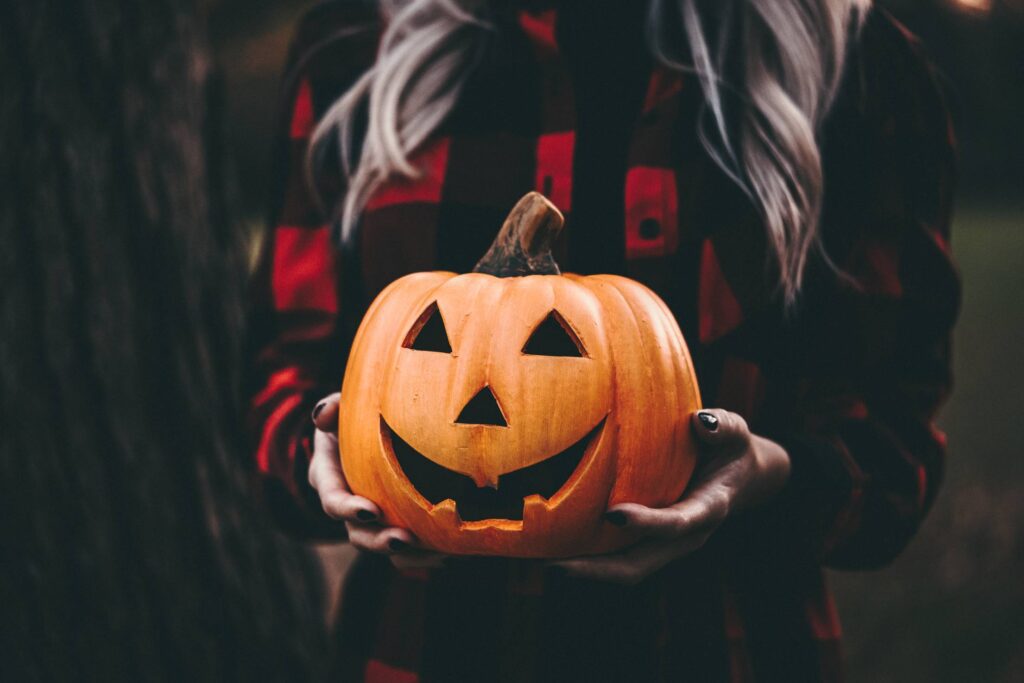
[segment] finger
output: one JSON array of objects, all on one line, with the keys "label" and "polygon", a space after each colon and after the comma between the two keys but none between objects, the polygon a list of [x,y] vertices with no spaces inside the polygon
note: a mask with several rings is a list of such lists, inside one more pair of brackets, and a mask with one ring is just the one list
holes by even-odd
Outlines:
[{"label": "finger", "polygon": [[662,541],[638,544],[620,553],[598,556],[577,558],[552,562],[552,566],[561,567],[569,576],[632,585],[638,583],[676,558],[690,552],[686,545],[678,544],[669,544]]},{"label": "finger", "polygon": [[314,453],[309,466],[308,477],[310,485],[317,491],[326,514],[335,519],[366,523],[378,520],[381,515],[380,509],[371,501],[351,493],[345,480],[337,452],[337,443],[335,437],[323,432],[316,432],[314,439]]},{"label": "finger", "polygon": [[406,530],[394,527],[383,527],[375,525],[349,522],[347,525],[349,540],[354,547],[368,552],[389,555],[412,552],[419,549],[416,540],[411,533]]},{"label": "finger", "polygon": [[750,438],[749,428],[744,418],[736,413],[720,409],[704,409],[694,413],[691,417],[691,423],[696,436],[705,444],[716,447],[721,446],[744,444],[748,442]]},{"label": "finger", "polygon": [[719,525],[728,513],[728,500],[715,489],[709,488],[705,490],[702,486],[697,488],[683,500],[667,508],[654,508],[632,503],[626,503],[614,506],[605,514],[605,518],[609,523],[647,536],[676,539],[690,535],[708,533]]},{"label": "finger", "polygon": [[337,489],[320,495],[321,504],[326,514],[333,519],[350,522],[367,523],[371,524],[380,519],[380,513],[373,502],[365,498],[351,494],[343,490]]},{"label": "finger", "polygon": [[326,397],[316,404],[311,415],[313,421],[317,429],[331,433],[336,433],[338,426],[338,408],[340,397],[340,393],[335,393]]}]

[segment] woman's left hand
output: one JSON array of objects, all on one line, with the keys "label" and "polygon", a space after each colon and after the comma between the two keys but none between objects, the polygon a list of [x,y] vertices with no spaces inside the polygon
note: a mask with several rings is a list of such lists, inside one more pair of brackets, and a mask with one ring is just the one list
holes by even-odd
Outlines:
[{"label": "woman's left hand", "polygon": [[673,560],[699,549],[717,528],[731,515],[767,500],[779,492],[789,477],[791,460],[785,450],[775,442],[751,433],[744,419],[738,414],[718,409],[708,409],[692,414],[692,426],[700,444],[700,459],[688,492],[681,501],[667,508],[657,509],[631,503],[620,504],[609,509],[604,517],[611,523],[637,532],[645,538],[621,553],[552,562],[572,576],[631,584],[637,583]]}]

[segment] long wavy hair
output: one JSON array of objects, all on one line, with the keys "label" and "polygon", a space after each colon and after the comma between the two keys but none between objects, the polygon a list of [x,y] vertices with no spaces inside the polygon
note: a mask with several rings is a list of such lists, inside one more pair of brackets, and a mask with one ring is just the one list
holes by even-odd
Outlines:
[{"label": "long wavy hair", "polygon": [[[696,133],[713,160],[750,197],[762,216],[784,300],[791,305],[798,295],[810,252],[821,247],[818,230],[824,187],[818,132],[838,89],[849,42],[862,22],[872,0],[650,0],[647,30],[649,48],[656,59],[670,69],[696,74],[703,92],[704,109]],[[395,176],[416,177],[419,173],[408,158],[441,124],[454,107],[489,34],[494,33],[496,0],[381,0],[386,23],[376,62],[324,115],[313,134],[313,150],[329,139],[338,139],[342,166],[348,177],[348,190],[340,206],[341,239],[351,240],[359,216],[373,192],[384,181]],[[352,164],[354,122],[364,109],[369,114],[358,160]]]}]

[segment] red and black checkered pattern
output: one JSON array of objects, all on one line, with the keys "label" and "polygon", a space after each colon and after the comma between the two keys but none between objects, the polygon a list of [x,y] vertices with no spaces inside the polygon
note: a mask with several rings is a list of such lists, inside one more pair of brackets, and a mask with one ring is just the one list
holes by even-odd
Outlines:
[{"label": "red and black checkered pattern", "polygon": [[[307,188],[303,160],[313,123],[373,60],[381,25],[372,2],[330,2],[312,11],[299,30],[288,72],[272,230],[257,278],[255,378],[251,417],[259,439],[256,460],[272,501],[296,527],[311,535],[343,533],[324,519],[305,480],[312,405],[340,385],[348,342],[369,301],[394,278],[420,270],[468,271],[486,249],[509,208],[527,190],[541,190],[569,215],[559,259],[576,271],[591,272],[609,264],[656,290],[672,308],[689,342],[707,405],[739,411],[756,431],[782,443],[793,457],[793,478],[770,505],[727,523],[705,548],[633,588],[550,577],[536,564],[489,559],[455,560],[444,571],[400,574],[383,558],[362,557],[350,575],[339,633],[343,679],[376,681],[491,680],[838,680],[840,662],[838,621],[820,567],[869,568],[887,563],[907,544],[931,504],[943,472],[944,440],[932,421],[950,386],[949,337],[960,295],[948,241],[954,166],[953,142],[945,105],[915,40],[885,14],[873,12],[851,57],[838,101],[822,133],[827,190],[822,232],[827,252],[847,278],[815,259],[797,310],[783,311],[766,254],[764,227],[751,203],[711,162],[694,135],[701,95],[695,79],[652,68],[623,143],[622,168],[598,169],[622,191],[594,198],[595,170],[582,163],[585,120],[577,112],[622,105],[585,86],[578,55],[564,50],[554,11],[513,12],[498,19],[499,40],[493,44],[443,129],[414,155],[420,179],[388,183],[369,201],[354,246],[340,250],[327,217]],[[321,190],[335,202],[342,187],[328,170],[321,173]]]}]

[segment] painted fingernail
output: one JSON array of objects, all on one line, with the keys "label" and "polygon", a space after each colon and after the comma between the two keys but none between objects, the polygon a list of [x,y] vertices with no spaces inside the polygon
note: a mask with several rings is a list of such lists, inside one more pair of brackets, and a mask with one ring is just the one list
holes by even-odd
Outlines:
[{"label": "painted fingernail", "polygon": [[319,402],[314,408],[312,412],[312,419],[315,421],[319,414],[321,413],[325,406],[325,402]]},{"label": "painted fingernail", "polygon": [[409,544],[401,540],[396,538],[391,538],[388,542],[389,549],[393,552],[403,552],[409,548]]},{"label": "painted fingernail", "polygon": [[628,521],[626,515],[620,511],[609,511],[604,514],[604,519],[608,522],[616,526],[625,526]]},{"label": "painted fingernail", "polygon": [[702,424],[708,431],[715,432],[719,426],[719,419],[714,415],[705,411],[700,411],[698,414],[698,418]]},{"label": "painted fingernail", "polygon": [[365,509],[359,509],[356,513],[357,519],[363,522],[371,522],[377,520],[377,515],[370,511]]}]

